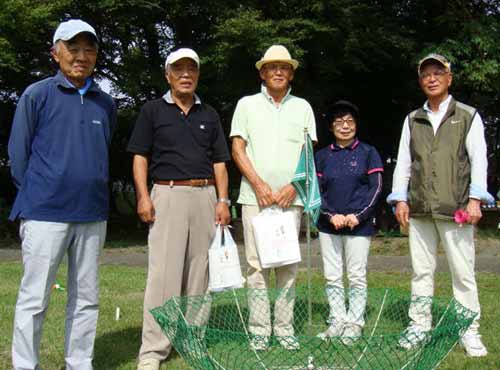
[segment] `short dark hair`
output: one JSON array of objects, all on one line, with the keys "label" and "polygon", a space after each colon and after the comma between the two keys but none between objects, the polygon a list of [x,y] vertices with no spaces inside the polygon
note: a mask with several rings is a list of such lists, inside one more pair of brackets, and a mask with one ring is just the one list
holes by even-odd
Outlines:
[{"label": "short dark hair", "polygon": [[333,104],[329,114],[327,115],[328,119],[328,125],[331,126],[332,122],[337,118],[341,118],[350,113],[356,123],[359,124],[359,110],[357,106],[350,102],[346,100],[340,100]]}]

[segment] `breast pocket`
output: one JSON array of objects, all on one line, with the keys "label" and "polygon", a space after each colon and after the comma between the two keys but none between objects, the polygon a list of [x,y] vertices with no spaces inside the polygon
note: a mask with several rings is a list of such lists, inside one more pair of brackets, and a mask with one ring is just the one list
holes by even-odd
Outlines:
[{"label": "breast pocket", "polygon": [[204,148],[212,147],[211,146],[214,139],[215,131],[215,122],[208,121],[204,122],[195,123],[191,125],[191,133],[194,139],[198,145]]}]

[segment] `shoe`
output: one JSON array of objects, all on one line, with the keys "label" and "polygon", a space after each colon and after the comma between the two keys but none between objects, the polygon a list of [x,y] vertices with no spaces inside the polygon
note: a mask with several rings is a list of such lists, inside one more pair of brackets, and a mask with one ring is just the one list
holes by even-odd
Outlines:
[{"label": "shoe", "polygon": [[478,333],[466,333],[461,337],[460,342],[461,346],[465,349],[466,355],[470,357],[485,357],[488,353],[486,348],[482,342],[481,337]]},{"label": "shoe", "polygon": [[347,324],[342,334],[342,339],[341,339],[344,344],[344,345],[348,346],[352,345],[361,338],[362,334],[362,327],[358,325],[354,324]]},{"label": "shoe", "polygon": [[328,338],[341,336],[344,330],[344,324],[342,323],[334,323],[336,324],[331,324],[327,329],[326,331],[319,333],[316,337],[322,340],[327,340]]},{"label": "shoe", "polygon": [[147,358],[149,359],[144,359],[139,361],[138,365],[137,370],[159,370],[160,366],[160,361],[157,359],[151,358]]},{"label": "shoe", "polygon": [[398,343],[402,349],[409,350],[414,348],[424,343],[428,338],[428,332],[423,331],[415,326],[411,325],[407,327],[401,336]]},{"label": "shoe", "polygon": [[296,337],[294,336],[278,336],[277,339],[280,345],[285,349],[291,351],[300,349],[300,345]]},{"label": "shoe", "polygon": [[251,339],[250,344],[250,348],[255,351],[264,351],[268,349],[269,345],[269,337],[265,336],[262,336],[256,335]]}]

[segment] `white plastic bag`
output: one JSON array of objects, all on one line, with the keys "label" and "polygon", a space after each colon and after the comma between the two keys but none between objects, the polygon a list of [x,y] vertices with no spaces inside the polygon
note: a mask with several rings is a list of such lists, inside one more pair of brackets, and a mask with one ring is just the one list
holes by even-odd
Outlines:
[{"label": "white plastic bag", "polygon": [[[245,281],[242,276],[238,252],[237,246],[232,237],[227,226],[223,227],[218,224],[215,236],[209,249],[209,291],[214,292],[220,291],[231,288],[242,288]],[[224,240],[221,239],[224,233]],[[221,229],[224,230],[222,234]]]},{"label": "white plastic bag", "polygon": [[264,268],[276,267],[296,263],[301,261],[301,257],[298,237],[295,216],[293,212],[289,211],[282,211],[281,209],[272,207],[265,209],[252,219],[253,230],[260,262],[263,269]]}]

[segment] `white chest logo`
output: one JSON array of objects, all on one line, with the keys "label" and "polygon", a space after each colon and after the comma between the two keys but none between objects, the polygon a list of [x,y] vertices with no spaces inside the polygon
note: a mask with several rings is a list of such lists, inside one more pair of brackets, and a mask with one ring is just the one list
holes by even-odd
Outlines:
[{"label": "white chest logo", "polygon": [[101,125],[101,121],[97,120],[92,120],[93,125],[94,124]]},{"label": "white chest logo", "polygon": [[201,128],[199,129],[205,130],[205,124],[204,126],[203,124],[199,126]]}]

